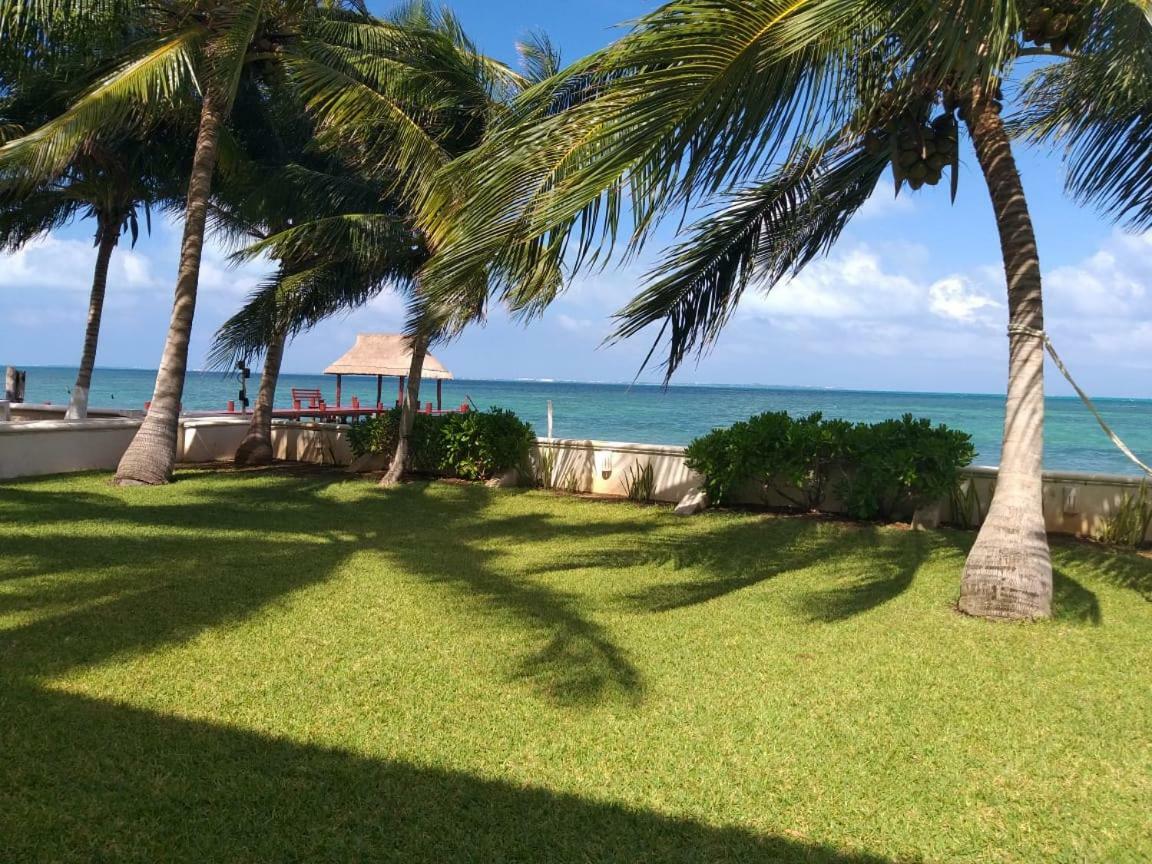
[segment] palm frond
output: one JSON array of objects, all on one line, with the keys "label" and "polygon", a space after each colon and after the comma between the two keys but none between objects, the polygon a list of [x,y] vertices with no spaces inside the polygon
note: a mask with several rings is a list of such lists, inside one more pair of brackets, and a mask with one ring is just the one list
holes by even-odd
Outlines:
[{"label": "palm frond", "polygon": [[[508,258],[505,249],[531,244],[554,232],[572,237],[574,270],[598,264],[624,239],[626,257],[641,249],[659,220],[763,173],[772,163],[792,163],[812,144],[890,104],[880,102],[914,67],[923,84],[996,75],[1015,52],[1021,14],[1012,0],[956,0],[948,4],[893,0],[673,0],[642,19],[625,38],[527,91],[482,150],[453,165],[451,173],[479,177],[478,182],[456,181],[470,192],[463,210],[442,199],[432,202],[423,224],[431,234],[454,250],[428,274],[435,292],[479,264]],[[632,214],[628,231],[621,217]]]},{"label": "palm frond", "polygon": [[561,53],[547,34],[541,31],[529,33],[517,46],[522,65],[525,70],[526,78],[533,85],[541,83],[559,74],[562,67]]},{"label": "palm frond", "polygon": [[135,57],[100,79],[62,114],[31,132],[0,147],[0,172],[15,182],[33,184],[59,175],[95,134],[109,135],[140,123],[188,95],[196,85],[195,56],[207,33],[200,25],[193,25],[163,38],[141,46]]},{"label": "palm frond", "polygon": [[1095,204],[1106,214],[1136,229],[1152,228],[1152,25],[1147,16],[1146,4],[1122,0],[1111,0],[1098,8],[1082,48],[1073,57],[1041,68],[1026,79],[1023,90],[1024,111],[1012,123],[1015,132],[1029,140],[1062,149],[1067,157],[1067,188],[1080,201]]},{"label": "palm frond", "polygon": [[630,338],[658,322],[662,326],[645,362],[646,366],[667,336],[666,377],[670,376],[692,351],[703,351],[714,342],[731,317],[746,289],[754,283],[770,287],[802,270],[814,258],[825,253],[838,238],[850,219],[874,192],[887,164],[885,157],[869,155],[863,148],[846,150],[833,148],[783,167],[766,180],[732,197],[724,209],[691,227],[687,237],[649,278],[656,280],[619,313],[614,339]]},{"label": "palm frond", "polygon": [[36,189],[30,194],[8,202],[0,201],[0,252],[14,252],[29,242],[70,224],[83,209],[84,203],[64,190],[54,188]]},{"label": "palm frond", "polygon": [[332,62],[334,58],[330,50],[314,42],[302,40],[285,59],[285,65],[312,115],[316,118],[321,138],[327,145],[351,152],[360,151],[362,165],[388,168],[405,193],[418,199],[430,195],[430,182],[450,159],[438,139],[419,120],[421,101],[417,92],[409,105],[396,99],[396,79],[378,91],[345,68]]}]

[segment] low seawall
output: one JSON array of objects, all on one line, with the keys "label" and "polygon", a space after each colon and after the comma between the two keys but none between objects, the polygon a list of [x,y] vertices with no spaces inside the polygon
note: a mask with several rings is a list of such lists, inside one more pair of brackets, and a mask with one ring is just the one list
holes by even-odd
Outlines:
[{"label": "low seawall", "polygon": [[[0,480],[91,470],[114,470],[141,423],[141,419],[120,417],[113,419],[91,419],[80,421],[52,420],[0,423]],[[342,425],[276,421],[273,425],[273,445],[276,459],[334,465],[349,465],[352,455],[346,440],[347,427]],[[249,425],[250,417],[237,417],[191,418],[181,420],[177,459],[183,463],[230,462]]]},{"label": "low seawall", "polygon": [[[626,496],[631,476],[651,465],[654,483],[653,496],[656,501],[674,503],[699,484],[700,478],[685,465],[684,447],[587,440],[540,439],[533,457],[538,470],[543,461],[550,463],[552,483],[555,488],[608,496]],[[52,420],[0,423],[0,480],[90,470],[114,470],[140,424],[140,419],[122,417],[74,421]],[[1045,472],[1044,511],[1049,532],[1091,537],[1116,512],[1127,496],[1138,494],[1142,481],[1140,477],[1063,472]],[[340,466],[350,465],[353,457],[347,441],[347,425],[278,421],[273,424],[273,445],[277,459]],[[183,463],[229,462],[245,433],[251,418],[244,416],[188,418],[181,421],[178,458]],[[998,470],[988,467],[965,468],[963,489],[967,518],[951,511],[957,502],[945,502],[943,519],[976,524],[982,519],[992,496]],[[752,487],[745,490],[741,503],[783,505],[787,502],[765,497],[764,490]],[[836,513],[839,504],[831,499],[828,508]]]},{"label": "low seawall", "polygon": [[[537,451],[551,454],[552,485],[557,488],[610,496],[627,496],[631,476],[651,465],[655,486],[652,494],[657,501],[676,503],[702,479],[686,466],[684,447],[616,442],[540,439]],[[1090,536],[1096,533],[1129,496],[1138,494],[1143,481],[1139,477],[1071,472],[1045,472],[1043,502],[1046,524],[1051,533]],[[972,467],[962,470],[962,501],[943,503],[942,516],[945,521],[974,525],[982,521],[991,500],[998,472],[995,467]],[[747,487],[736,503],[752,505],[787,506],[787,500],[766,494],[762,488]],[[832,494],[826,504],[831,512],[843,512],[841,503]],[[952,512],[957,505],[966,508],[967,514]],[[1151,529],[1145,540],[1152,540]]]}]

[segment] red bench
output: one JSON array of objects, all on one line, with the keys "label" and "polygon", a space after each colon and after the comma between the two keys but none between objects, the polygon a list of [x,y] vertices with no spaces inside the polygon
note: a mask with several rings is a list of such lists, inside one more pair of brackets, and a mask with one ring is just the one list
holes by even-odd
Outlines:
[{"label": "red bench", "polygon": [[294,407],[298,408],[305,407],[315,409],[320,408],[323,398],[321,389],[296,388],[292,388],[291,391]]}]

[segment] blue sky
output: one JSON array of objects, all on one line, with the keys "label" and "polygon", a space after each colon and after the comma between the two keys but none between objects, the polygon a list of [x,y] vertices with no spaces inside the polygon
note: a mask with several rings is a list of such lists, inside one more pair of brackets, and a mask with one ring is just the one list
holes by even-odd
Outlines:
[{"label": "blue sky", "polygon": [[[1004,281],[990,204],[969,148],[962,152],[960,196],[952,206],[945,185],[895,199],[887,185],[856,219],[832,254],[792,282],[749,297],[711,354],[679,371],[676,383],[764,384],[928,391],[1003,392],[1006,360]],[[1049,330],[1068,364],[1090,391],[1099,395],[1152,397],[1152,236],[1130,236],[1063,197],[1060,168],[1050,154],[1022,151],[1019,160],[1036,225],[1044,271]],[[524,327],[499,314],[436,352],[460,377],[549,378],[600,381],[632,380],[649,345],[643,340],[601,349],[613,313],[642,286],[645,272],[676,237],[674,224],[664,226],[639,262],[577,280],[543,318]],[[81,223],[14,255],[0,257],[0,365],[75,364],[82,340],[93,255],[89,225]],[[154,368],[159,360],[170,307],[179,235],[176,225],[161,225],[133,251],[123,246],[113,261],[98,366]],[[639,0],[536,1],[458,0],[452,5],[484,51],[514,63],[516,39],[533,29],[547,30],[570,60],[612,40],[617,25],[657,5]],[[296,340],[284,360],[287,371],[316,372],[344,351],[357,331],[396,330],[402,325],[402,307],[387,295],[351,316],[328,322]],[[220,249],[210,248],[206,255],[190,360],[194,368],[202,363],[213,332],[261,277],[261,267],[230,270]],[[1071,392],[1050,368],[1049,393]]]}]

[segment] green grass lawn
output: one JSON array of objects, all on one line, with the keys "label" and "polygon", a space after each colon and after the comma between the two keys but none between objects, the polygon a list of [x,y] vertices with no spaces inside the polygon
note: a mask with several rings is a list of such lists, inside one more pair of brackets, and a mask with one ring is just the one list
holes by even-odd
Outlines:
[{"label": "green grass lawn", "polygon": [[682,521],[664,509],[469,486],[418,483],[390,493],[340,474],[192,472],[167,489],[113,489],[102,475],[0,484],[0,861],[193,862],[827,862],[861,864],[902,861],[1148,862],[1152,853],[1152,560],[1072,543],[1055,545],[1058,619],[1034,625],[989,624],[953,611],[968,534],[946,531],[928,534],[810,519],[717,513]]}]

